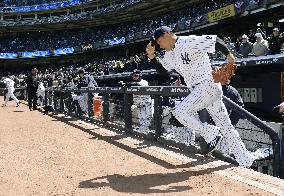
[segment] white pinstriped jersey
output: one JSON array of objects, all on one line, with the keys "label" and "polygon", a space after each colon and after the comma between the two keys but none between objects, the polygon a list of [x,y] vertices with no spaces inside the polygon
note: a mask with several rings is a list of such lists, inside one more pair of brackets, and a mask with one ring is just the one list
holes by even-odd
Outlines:
[{"label": "white pinstriped jersey", "polygon": [[14,89],[14,84],[16,83],[12,80],[8,78],[7,78],[3,80],[3,82],[5,85],[7,89]]},{"label": "white pinstriped jersey", "polygon": [[169,70],[174,69],[183,76],[188,87],[193,86],[198,83],[200,83],[204,80],[209,80],[213,81],[212,70],[208,53],[215,53],[215,46],[217,35],[207,35],[199,36],[191,35],[189,36],[179,36],[174,49],[170,51],[166,51],[164,57],[161,62],[165,69]]}]

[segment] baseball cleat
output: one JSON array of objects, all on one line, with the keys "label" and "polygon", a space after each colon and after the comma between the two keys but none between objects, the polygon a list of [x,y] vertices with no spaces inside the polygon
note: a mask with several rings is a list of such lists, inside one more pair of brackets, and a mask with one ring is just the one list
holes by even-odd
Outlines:
[{"label": "baseball cleat", "polygon": [[216,139],[213,139],[210,143],[206,143],[204,139],[202,137],[200,147],[200,152],[202,155],[206,155],[213,151],[216,147],[219,142],[220,142],[222,138],[223,137],[219,135],[214,138]]}]

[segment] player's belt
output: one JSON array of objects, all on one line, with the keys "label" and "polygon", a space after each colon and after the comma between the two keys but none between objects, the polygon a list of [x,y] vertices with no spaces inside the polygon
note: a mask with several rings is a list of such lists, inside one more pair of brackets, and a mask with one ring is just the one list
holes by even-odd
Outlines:
[{"label": "player's belt", "polygon": [[191,86],[192,90],[193,89],[200,84],[202,83],[197,83]]}]

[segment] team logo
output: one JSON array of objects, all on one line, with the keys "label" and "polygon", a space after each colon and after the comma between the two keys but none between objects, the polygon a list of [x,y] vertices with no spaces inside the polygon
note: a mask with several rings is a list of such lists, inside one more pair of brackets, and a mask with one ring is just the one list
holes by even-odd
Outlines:
[{"label": "team logo", "polygon": [[189,55],[186,51],[183,56],[182,52],[181,54],[181,58],[183,62],[183,64],[190,64],[188,63],[192,60],[189,59]]}]

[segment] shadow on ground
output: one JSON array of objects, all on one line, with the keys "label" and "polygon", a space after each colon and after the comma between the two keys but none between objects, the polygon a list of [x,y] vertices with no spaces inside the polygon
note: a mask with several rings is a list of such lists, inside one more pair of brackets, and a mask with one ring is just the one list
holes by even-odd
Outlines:
[{"label": "shadow on ground", "polygon": [[[180,168],[189,169],[197,165],[202,165],[217,160],[210,157],[203,157],[191,152],[182,151],[173,148],[149,141],[145,140],[137,146],[131,147],[121,143],[117,140],[134,136],[117,130],[111,130],[117,134],[114,136],[104,136],[95,132],[97,129],[87,129],[74,123],[77,119],[68,117],[48,114],[53,118],[53,121],[59,121],[94,136],[90,139],[95,139],[104,141],[126,151],[134,154],[135,155],[152,162],[167,169],[176,169]],[[133,176],[123,176],[119,174],[116,174],[98,177],[80,182],[79,184],[79,188],[99,188],[108,187],[119,192],[138,193],[162,193],[181,192],[189,190],[190,186],[170,186],[170,184],[183,182],[193,176],[209,174],[215,171],[227,169],[227,168],[236,167],[232,165],[224,165],[199,171],[187,171],[172,173],[165,173],[148,174]],[[173,164],[147,153],[146,153],[139,150],[153,145],[159,147],[179,153],[192,159],[196,159],[196,161],[178,165]],[[110,129],[109,127],[105,127],[100,124],[100,127]],[[165,186],[165,188],[157,188],[160,186]]]},{"label": "shadow on ground", "polygon": [[174,184],[179,183],[189,180],[190,177],[208,174],[218,170],[222,170],[232,167],[229,165],[224,165],[219,167],[198,171],[186,171],[171,173],[162,173],[148,174],[133,176],[123,176],[119,174],[108,175],[95,178],[80,182],[79,188],[110,188],[118,192],[137,193],[147,194],[152,193],[166,193],[181,192],[186,191],[191,189],[191,187],[187,185],[188,186],[179,186]]}]

